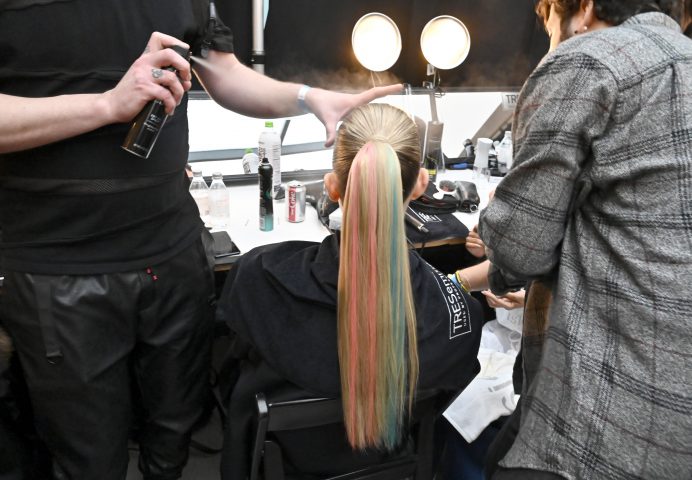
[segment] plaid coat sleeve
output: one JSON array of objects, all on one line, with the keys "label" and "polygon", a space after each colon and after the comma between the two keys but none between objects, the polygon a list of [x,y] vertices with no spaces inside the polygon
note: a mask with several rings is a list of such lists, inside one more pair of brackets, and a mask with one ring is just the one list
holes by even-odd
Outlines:
[{"label": "plaid coat sleeve", "polygon": [[559,261],[561,244],[569,212],[579,200],[580,178],[590,155],[590,144],[603,133],[616,106],[616,87],[614,78],[610,71],[595,59],[580,52],[561,55],[549,55],[530,77],[521,93],[514,115],[514,165],[496,189],[493,200],[481,214],[479,232],[489,251],[489,257],[493,265],[490,274],[491,289],[498,294],[524,281],[551,275]]}]

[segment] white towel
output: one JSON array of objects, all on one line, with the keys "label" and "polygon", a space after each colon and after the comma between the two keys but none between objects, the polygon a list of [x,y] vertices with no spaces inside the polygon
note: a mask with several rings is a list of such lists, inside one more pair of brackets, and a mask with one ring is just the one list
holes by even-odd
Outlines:
[{"label": "white towel", "polygon": [[515,395],[512,380],[512,373],[520,339],[517,332],[504,327],[495,320],[484,324],[478,358],[481,366],[481,370],[475,379],[459,395],[443,414],[448,421],[452,424],[469,443],[476,439],[487,426],[501,416],[508,415],[514,411],[519,395]]}]

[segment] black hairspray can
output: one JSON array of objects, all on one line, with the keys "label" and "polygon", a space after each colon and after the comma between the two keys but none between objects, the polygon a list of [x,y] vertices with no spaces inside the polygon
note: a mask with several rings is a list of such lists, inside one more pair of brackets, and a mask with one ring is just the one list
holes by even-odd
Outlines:
[{"label": "black hairspray can", "polygon": [[[148,158],[151,151],[167,118],[163,102],[159,100],[153,100],[148,102],[134,120],[122,146],[122,148],[130,152],[143,158]],[[188,61],[189,61],[189,49],[182,46],[169,47]],[[177,71],[171,66],[162,69],[174,72]]]},{"label": "black hairspray can", "polygon": [[273,168],[267,157],[264,157],[259,165],[258,170],[260,196],[259,211],[259,222],[260,230],[265,231],[269,231],[273,230]]}]

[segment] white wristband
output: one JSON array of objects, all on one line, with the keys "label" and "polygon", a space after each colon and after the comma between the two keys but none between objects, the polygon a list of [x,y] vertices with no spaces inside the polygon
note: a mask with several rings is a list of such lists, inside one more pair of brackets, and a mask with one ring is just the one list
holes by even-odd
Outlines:
[{"label": "white wristband", "polygon": [[309,91],[311,87],[307,85],[302,85],[298,92],[297,98],[297,102],[299,107],[302,112],[307,113],[312,113],[306,102],[306,96]]}]

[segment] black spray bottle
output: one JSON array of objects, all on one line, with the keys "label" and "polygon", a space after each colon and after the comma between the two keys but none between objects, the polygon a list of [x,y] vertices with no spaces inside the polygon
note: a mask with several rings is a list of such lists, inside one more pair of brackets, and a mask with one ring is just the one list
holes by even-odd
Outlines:
[{"label": "black spray bottle", "polygon": [[[122,148],[130,152],[143,158],[148,158],[151,151],[167,118],[163,102],[159,100],[153,100],[146,104],[142,111],[135,118],[122,146]],[[190,60],[190,52],[186,47],[180,46],[169,47],[188,61]],[[167,67],[162,70],[176,72],[175,68],[171,67]]]},{"label": "black spray bottle", "polygon": [[265,231],[269,231],[273,230],[273,168],[269,161],[265,156],[262,160],[258,168],[259,186],[260,193],[259,214],[259,222],[260,230]]}]

